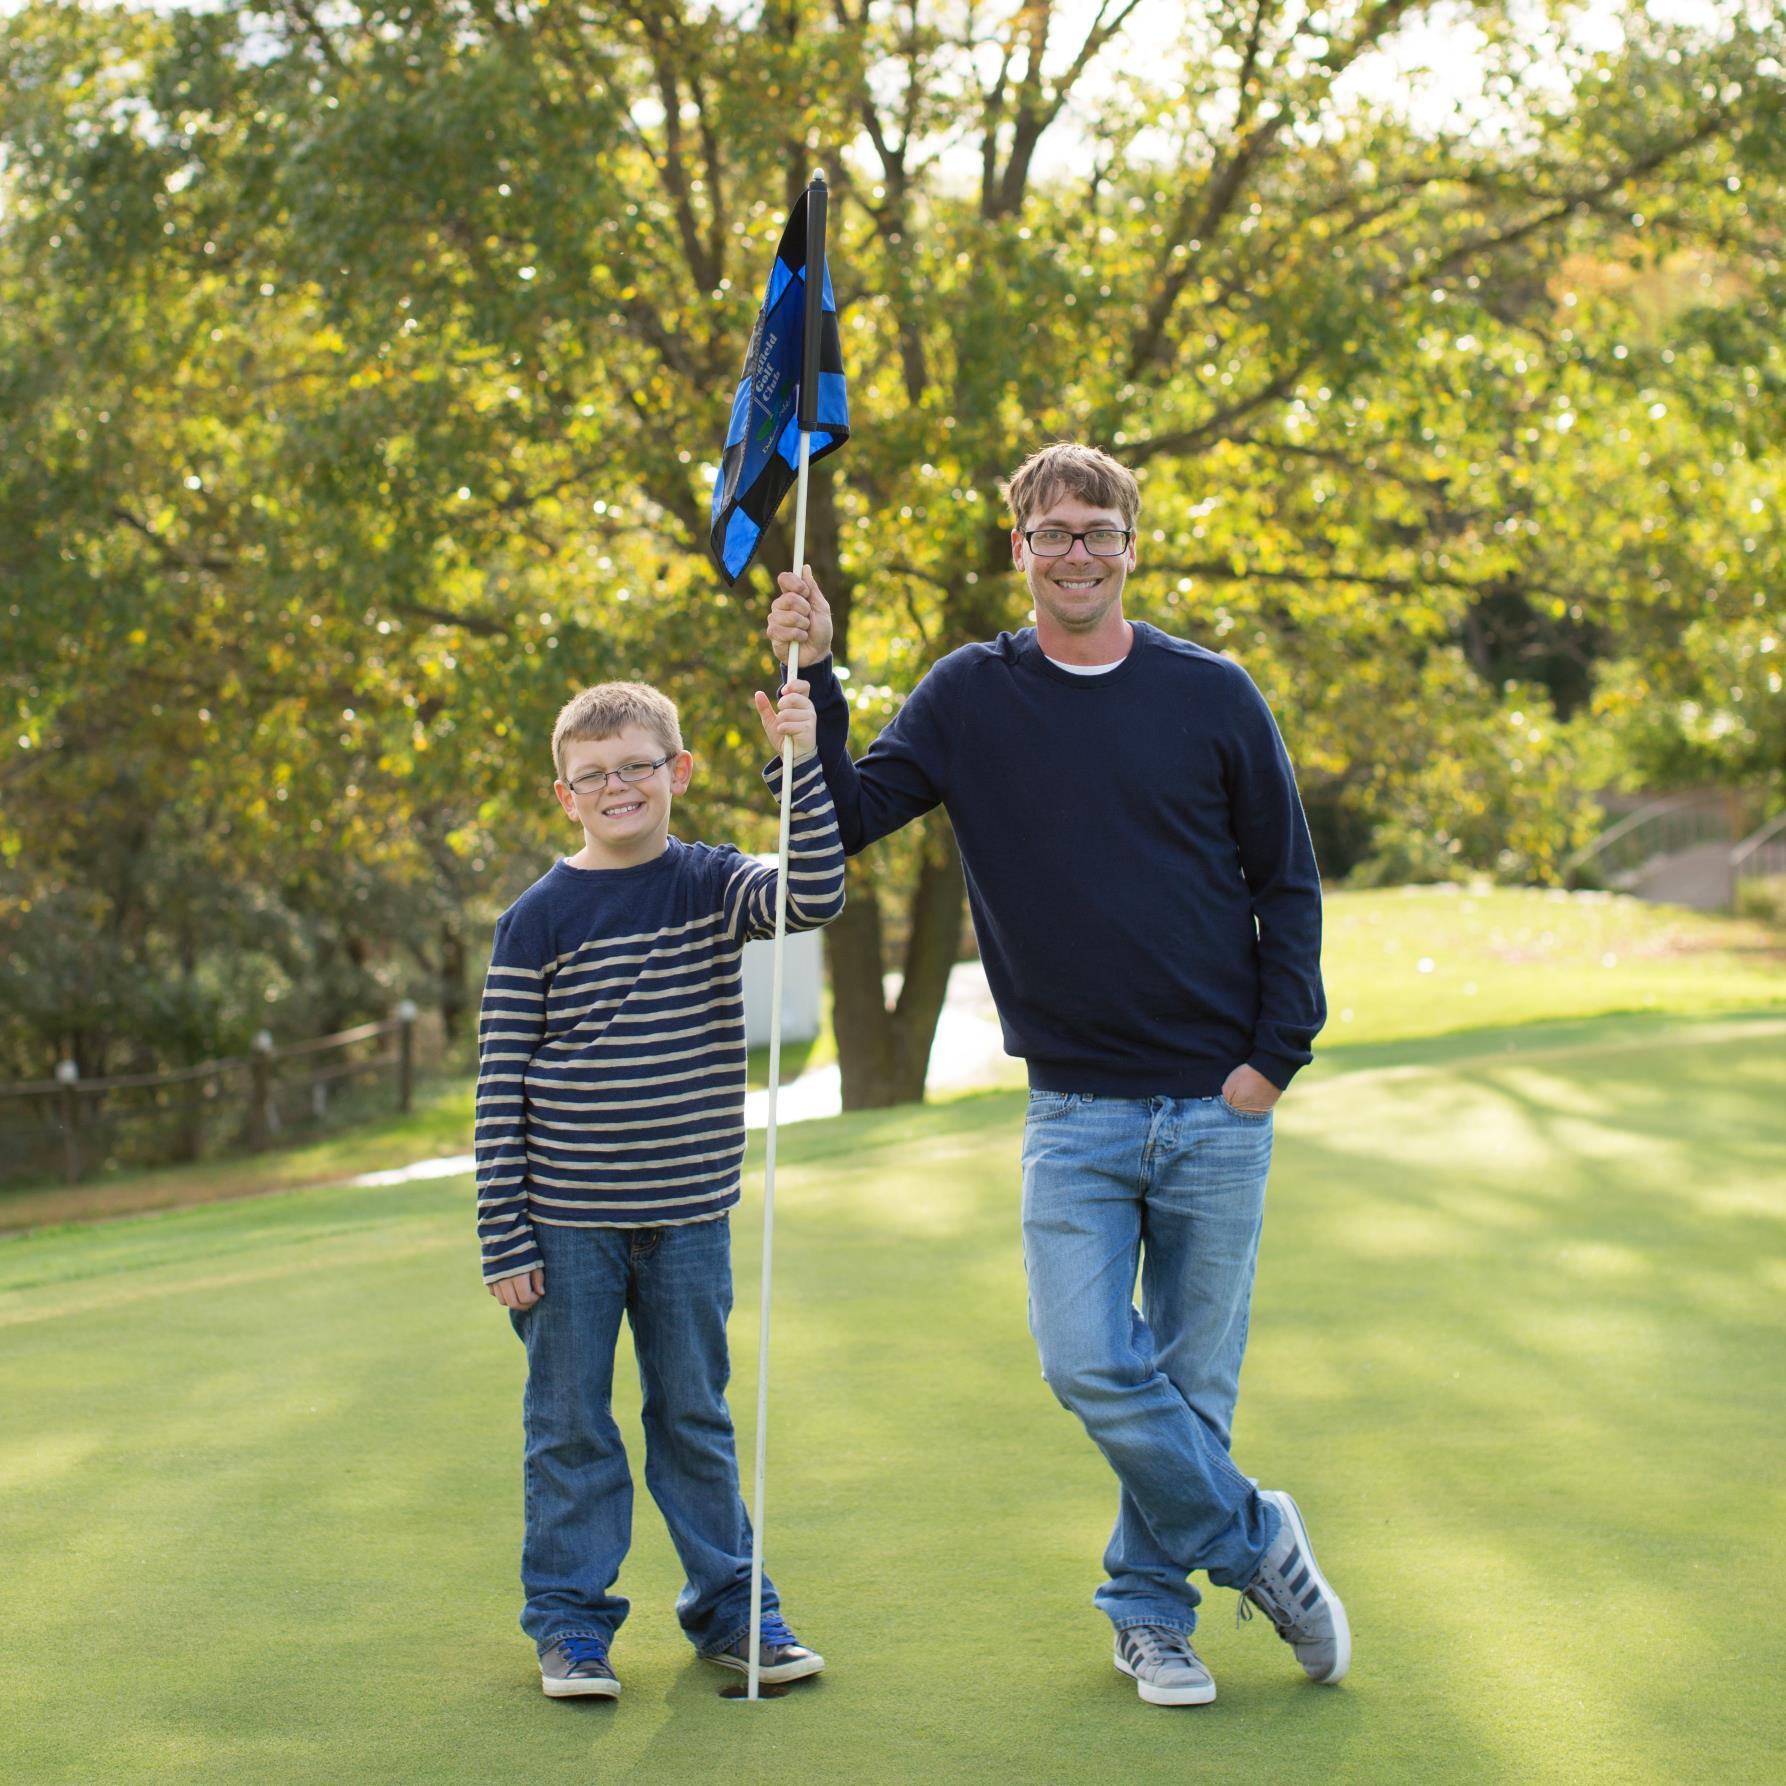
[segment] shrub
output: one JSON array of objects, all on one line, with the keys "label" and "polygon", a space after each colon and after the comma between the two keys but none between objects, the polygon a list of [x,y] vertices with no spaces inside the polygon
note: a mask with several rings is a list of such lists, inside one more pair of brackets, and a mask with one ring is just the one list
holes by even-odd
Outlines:
[{"label": "shrub", "polygon": [[1786,931],[1786,874],[1741,880],[1736,889],[1736,909],[1739,915],[1758,920]]}]

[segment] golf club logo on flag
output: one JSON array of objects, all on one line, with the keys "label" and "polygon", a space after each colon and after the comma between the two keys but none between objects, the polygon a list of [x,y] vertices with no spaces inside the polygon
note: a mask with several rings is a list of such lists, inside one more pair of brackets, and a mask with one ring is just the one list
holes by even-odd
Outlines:
[{"label": "golf club logo on flag", "polygon": [[765,529],[799,474],[801,435],[806,433],[809,465],[841,446],[849,434],[848,406],[834,296],[824,250],[826,187],[817,177],[793,206],[778,247],[733,402],[719,476],[714,485],[710,538],[712,554],[728,586],[734,584],[754,559]]}]

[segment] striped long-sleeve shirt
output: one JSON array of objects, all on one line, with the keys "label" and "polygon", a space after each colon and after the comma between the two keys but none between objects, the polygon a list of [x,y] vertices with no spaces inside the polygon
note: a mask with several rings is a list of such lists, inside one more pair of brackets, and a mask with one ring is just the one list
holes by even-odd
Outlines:
[{"label": "striped long-sleeve shirt", "polygon": [[[560,861],[498,920],[480,1016],[480,1069],[476,1097],[477,1223],[486,1282],[517,1275],[541,1265],[534,1224],[628,1228],[716,1219],[739,1200],[746,1068],[741,956],[745,940],[774,935],[777,873],[728,847],[672,840],[654,861],[624,870],[580,870]],[[788,896],[788,928],[814,929],[837,915],[843,905],[843,857],[829,794],[815,756],[795,768]],[[779,791],[779,761],[765,777]]]}]

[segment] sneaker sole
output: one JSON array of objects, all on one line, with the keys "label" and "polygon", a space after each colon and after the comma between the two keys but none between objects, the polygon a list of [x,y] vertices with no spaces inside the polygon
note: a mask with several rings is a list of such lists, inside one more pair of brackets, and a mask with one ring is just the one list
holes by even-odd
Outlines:
[{"label": "sneaker sole", "polygon": [[621,1684],[618,1680],[594,1678],[588,1679],[561,1679],[542,1677],[542,1689],[546,1696],[557,1698],[588,1696],[616,1698],[621,1694]]},{"label": "sneaker sole", "polygon": [[[759,1681],[771,1684],[782,1684],[819,1674],[825,1666],[823,1657],[815,1654],[793,1661],[759,1669]],[[750,1673],[748,1662],[728,1655],[710,1655],[703,1655],[701,1659],[746,1676]]]},{"label": "sneaker sole", "polygon": [[1318,1586],[1330,1609],[1334,1628],[1335,1662],[1326,1672],[1317,1674],[1305,1669],[1310,1679],[1321,1684],[1334,1684],[1344,1678],[1349,1668],[1351,1645],[1349,1625],[1342,1603],[1320,1570],[1306,1527],[1296,1503],[1287,1491],[1273,1490],[1263,1496],[1274,1504],[1290,1525],[1312,1579]]},{"label": "sneaker sole", "polygon": [[1211,1680],[1206,1685],[1177,1688],[1162,1688],[1143,1680],[1121,1656],[1113,1657],[1114,1665],[1119,1672],[1135,1680],[1140,1698],[1147,1703],[1164,1706],[1199,1705],[1213,1702],[1217,1696],[1215,1683]]}]

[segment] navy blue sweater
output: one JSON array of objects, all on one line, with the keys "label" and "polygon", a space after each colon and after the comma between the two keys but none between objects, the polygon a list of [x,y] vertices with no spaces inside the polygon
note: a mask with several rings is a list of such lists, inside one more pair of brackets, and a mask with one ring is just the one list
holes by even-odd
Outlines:
[{"label": "navy blue sweater", "polygon": [[850,761],[847,707],[828,658],[802,668],[819,712],[819,754],[850,855],[940,803],[954,824],[985,971],[1001,1017],[1006,1051],[1027,1061],[1031,1086],[1054,1091],[1209,1098],[1243,1061],[1282,1088],[1307,1061],[1326,1013],[1319,969],[1321,899],[1316,864],[1287,754],[1263,697],[1238,664],[1138,622],[1130,655],[1114,671],[1078,677],[1048,662],[1031,628],[950,653],[931,668],[863,759]]}]

